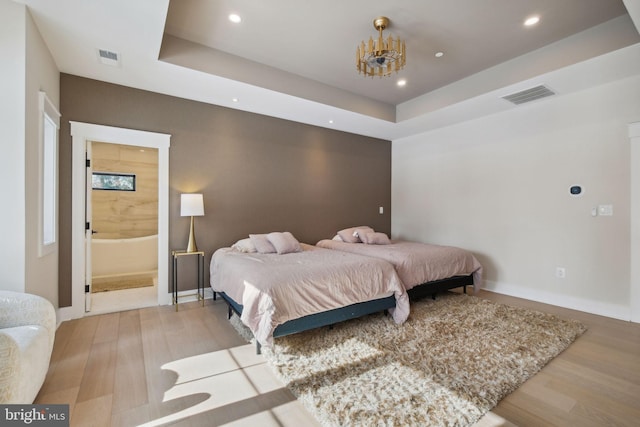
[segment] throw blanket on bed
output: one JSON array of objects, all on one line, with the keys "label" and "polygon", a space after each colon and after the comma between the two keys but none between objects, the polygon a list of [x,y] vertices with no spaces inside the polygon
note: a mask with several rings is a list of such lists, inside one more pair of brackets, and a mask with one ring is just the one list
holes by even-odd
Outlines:
[{"label": "throw blanket on bed", "polygon": [[395,322],[402,323],[407,319],[409,312],[408,297],[393,266],[385,261],[359,255],[319,248],[311,245],[301,244],[303,251],[281,255],[275,254],[244,253],[230,248],[221,248],[212,255],[210,283],[215,292],[224,292],[235,301],[243,305],[241,319],[252,331],[258,342],[267,347],[272,344],[272,333],[277,326],[289,320],[394,294],[396,299],[396,308],[391,311]]},{"label": "throw blanket on bed", "polygon": [[473,274],[474,286],[474,291],[478,290],[481,283],[482,269],[480,264],[471,252],[457,247],[434,245],[416,242],[393,240],[389,245],[378,245],[358,243],[350,243],[334,240],[322,240],[316,244],[319,247],[359,254],[386,260],[394,265],[399,276],[407,290],[424,283],[456,276]]}]

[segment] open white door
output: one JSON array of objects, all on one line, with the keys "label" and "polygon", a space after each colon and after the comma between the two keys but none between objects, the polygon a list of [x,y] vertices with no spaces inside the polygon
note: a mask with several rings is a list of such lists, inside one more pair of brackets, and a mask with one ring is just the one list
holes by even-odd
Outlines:
[{"label": "open white door", "polygon": [[93,232],[92,223],[92,181],[91,148],[91,141],[86,141],[86,185],[85,208],[85,294],[85,312],[91,312],[91,306],[92,274],[92,236]]}]

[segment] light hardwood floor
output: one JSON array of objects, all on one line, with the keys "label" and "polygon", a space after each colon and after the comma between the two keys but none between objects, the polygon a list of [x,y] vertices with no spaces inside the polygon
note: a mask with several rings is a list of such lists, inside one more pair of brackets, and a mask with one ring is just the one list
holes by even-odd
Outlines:
[{"label": "light hardwood floor", "polygon": [[[222,301],[207,300],[204,307],[195,302],[180,304],[177,313],[172,306],[156,307],[88,317],[62,323],[58,329],[49,374],[35,403],[69,403],[72,426],[147,426],[168,425],[191,426],[311,426],[317,424],[290,392],[275,378],[261,356],[255,355],[255,348],[245,343],[226,320],[226,306]],[[482,291],[479,296],[498,302],[535,309],[582,321],[589,328],[586,333],[521,387],[501,401],[477,426],[640,426],[640,325]]]}]

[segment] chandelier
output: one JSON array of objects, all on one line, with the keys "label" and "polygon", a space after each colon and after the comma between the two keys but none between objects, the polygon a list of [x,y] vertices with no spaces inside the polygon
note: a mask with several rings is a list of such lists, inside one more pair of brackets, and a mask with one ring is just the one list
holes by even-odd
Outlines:
[{"label": "chandelier", "polygon": [[373,20],[373,27],[380,32],[377,41],[370,37],[366,46],[363,40],[356,50],[356,63],[359,73],[368,76],[389,76],[394,71],[398,72],[405,66],[406,60],[406,53],[405,42],[398,38],[394,40],[390,34],[386,41],[383,37],[383,30],[389,26],[389,20],[387,17],[379,17]]}]

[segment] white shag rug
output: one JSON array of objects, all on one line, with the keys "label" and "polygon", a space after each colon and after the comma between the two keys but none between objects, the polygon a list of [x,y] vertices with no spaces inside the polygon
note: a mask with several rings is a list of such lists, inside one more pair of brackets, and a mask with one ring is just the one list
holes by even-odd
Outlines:
[{"label": "white shag rug", "polygon": [[[471,426],[505,396],[517,388],[567,347],[587,329],[581,323],[534,311],[495,303],[472,296],[449,293],[441,295],[435,300],[427,299],[411,303],[411,316],[405,324],[398,325],[381,313],[337,324],[332,329],[322,328],[275,339],[274,348],[262,350],[270,365],[281,379],[311,413],[325,426]],[[239,332],[245,327],[236,318],[232,322]],[[250,332],[244,328],[245,337],[250,338]]]}]

